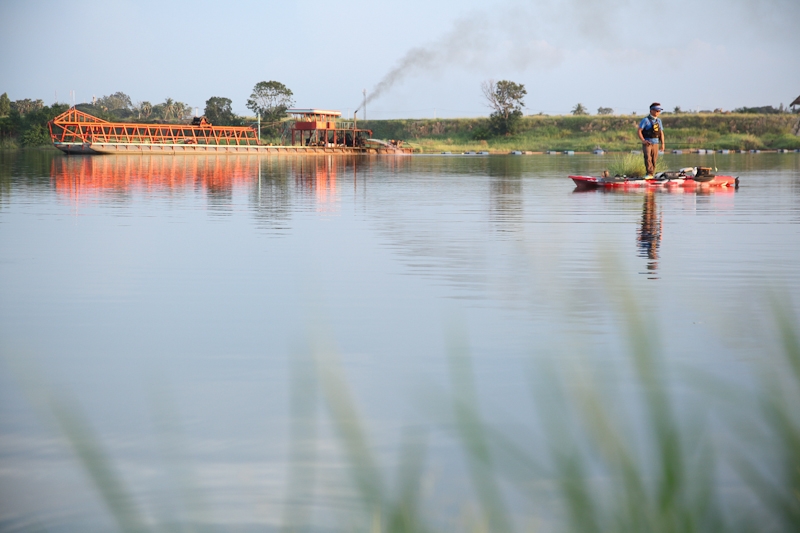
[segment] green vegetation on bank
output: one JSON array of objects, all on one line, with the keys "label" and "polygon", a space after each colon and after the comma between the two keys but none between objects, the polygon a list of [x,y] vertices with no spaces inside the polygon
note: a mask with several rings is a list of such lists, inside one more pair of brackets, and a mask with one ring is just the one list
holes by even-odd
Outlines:
[{"label": "green vegetation on bank", "polygon": [[25,99],[11,102],[5,92],[0,97],[0,149],[15,149],[22,147],[49,145],[51,142],[47,125],[48,121],[69,108],[66,104],[55,104],[51,106],[45,106],[42,100],[35,100]]},{"label": "green vegetation on bank", "polygon": [[[517,150],[540,152],[551,150],[591,151],[596,148],[620,152],[640,148],[635,130],[641,115],[610,115],[611,108],[598,108],[598,115],[588,115],[585,106],[578,103],[570,116],[522,116],[521,111],[525,94],[524,86],[506,81],[496,82],[490,81],[483,87],[485,96],[495,110],[490,117],[451,119],[412,119],[359,121],[358,126],[373,130],[374,138],[404,140],[423,152],[483,150],[502,152]],[[662,115],[668,149],[800,149],[800,114],[766,106],[757,108],[741,108],[732,113],[683,113],[679,111]],[[69,105],[61,103],[45,106],[42,100],[25,99],[12,101],[5,92],[0,97],[0,150],[51,145],[47,122],[67,109]],[[77,104],[78,109],[108,121],[159,123],[189,121],[192,114],[191,106],[167,97],[163,103],[135,102],[123,92],[117,92],[88,103]],[[279,119],[293,103],[291,90],[278,81],[256,83],[247,106],[261,116],[262,141],[279,144],[285,140],[286,119]],[[207,100],[204,110],[206,117],[215,125],[247,125],[256,123],[256,117],[242,117],[233,112],[231,99],[215,95]]]},{"label": "green vegetation on bank", "polygon": [[[52,146],[47,123],[58,115],[69,109],[69,105],[61,103],[45,106],[42,100],[21,99],[12,101],[6,92],[0,95],[0,149],[17,149],[21,147],[33,147]],[[124,92],[118,91],[87,103],[76,104],[76,109],[110,122],[169,123],[188,123],[192,118],[192,106],[168,97],[162,103],[154,104],[148,101],[135,102]],[[289,106],[293,105],[292,91],[279,81],[262,82],[255,85],[247,106],[262,117],[262,141],[275,143],[279,142],[282,129],[281,118],[285,116]],[[226,97],[214,96],[206,101],[204,113],[211,123],[220,126],[239,126],[250,125],[249,117],[237,116],[232,109],[232,101]]]},{"label": "green vegetation on bank", "polygon": [[[372,120],[359,122],[359,126],[373,130],[375,138],[402,139],[420,147],[424,152],[479,150],[501,151],[518,150],[536,151],[561,150],[590,151],[598,147],[608,151],[626,151],[640,148],[635,129],[642,116],[634,115],[605,115],[601,116],[574,115],[570,116],[529,116],[520,118],[515,135],[488,137],[489,118]],[[800,148],[800,136],[795,134],[800,118],[797,114],[760,114],[682,113],[662,115],[668,149],[793,149]]]}]

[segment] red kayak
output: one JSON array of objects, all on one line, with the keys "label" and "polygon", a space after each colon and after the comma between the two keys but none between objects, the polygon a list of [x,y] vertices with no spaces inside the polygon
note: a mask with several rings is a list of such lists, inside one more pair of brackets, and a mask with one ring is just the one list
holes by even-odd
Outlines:
[{"label": "red kayak", "polygon": [[575,183],[578,189],[594,189],[601,188],[628,189],[645,188],[649,189],[668,188],[681,188],[685,190],[710,189],[722,188],[729,189],[739,189],[739,178],[731,176],[694,176],[675,173],[662,173],[671,177],[659,176],[653,179],[618,177],[610,178],[587,176],[569,176]]}]

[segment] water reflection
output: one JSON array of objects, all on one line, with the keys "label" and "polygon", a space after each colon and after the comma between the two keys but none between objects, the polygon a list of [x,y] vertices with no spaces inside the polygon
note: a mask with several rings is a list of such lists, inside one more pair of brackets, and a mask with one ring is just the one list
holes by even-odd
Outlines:
[{"label": "water reflection", "polygon": [[524,217],[522,180],[523,170],[521,158],[503,157],[505,158],[488,158],[487,169],[490,179],[490,219],[496,224],[498,231],[510,231],[517,232],[523,229],[522,222]]},{"label": "water reflection", "polygon": [[134,192],[173,192],[197,189],[206,191],[212,199],[228,203],[235,185],[246,185],[258,172],[259,158],[253,157],[136,156],[92,157],[57,157],[52,160],[50,175],[57,193],[76,202],[88,197],[111,196],[127,196]]},{"label": "water reflection", "polygon": [[266,159],[261,161],[258,168],[257,187],[252,190],[250,204],[254,212],[257,225],[260,229],[280,233],[290,228],[289,221],[291,217],[291,197],[290,180],[286,173],[284,164],[279,165],[275,159]]},{"label": "water reflection", "polygon": [[[509,442],[531,442],[532,430],[517,423],[541,413],[527,403],[529,361],[561,363],[604,380],[597,390],[626,391],[640,389],[629,371],[614,366],[624,348],[614,332],[625,318],[612,313],[617,281],[629,287],[664,331],[666,356],[702,361],[730,373],[728,361],[760,358],[762,345],[756,333],[769,318],[762,313],[743,326],[730,319],[762,286],[782,285],[795,301],[800,293],[797,247],[799,174],[795,170],[744,175],[742,193],[646,192],[570,194],[570,172],[595,173],[603,158],[492,157],[186,157],[158,156],[66,157],[23,153],[0,157],[0,229],[0,345],[30,346],[61,385],[72,390],[138,503],[155,517],[184,508],[178,492],[184,480],[200,480],[189,496],[206,493],[204,504],[184,503],[203,529],[268,529],[280,521],[280,502],[310,502],[329,514],[310,514],[323,530],[333,509],[354,507],[334,426],[335,418],[322,415],[321,394],[345,390],[333,384],[317,389],[311,354],[300,347],[317,310],[330,318],[331,344],[340,343],[345,376],[352,376],[353,397],[361,398],[379,464],[394,460],[395,437],[420,420],[418,383],[452,390],[442,324],[449,314],[464,316],[464,346],[473,346],[481,403],[497,428],[512,428]],[[6,468],[0,468],[0,531],[42,520],[54,530],[89,530],[81,520],[99,507],[83,473],[70,463],[71,451],[37,427],[7,372],[0,373],[0,436]],[[449,510],[469,488],[448,434],[433,427],[428,471],[412,478],[437,481],[426,501]],[[147,408],[148,374],[175,386],[175,416],[157,399]],[[622,243],[620,275],[611,280],[597,254],[608,243]],[[698,314],[731,336],[721,341],[690,321]],[[67,200],[93,203],[92,217],[70,217]],[[450,405],[427,408],[436,423]],[[498,454],[498,465],[521,463]]]},{"label": "water reflection", "polygon": [[[318,158],[304,158],[292,160],[291,171],[298,191],[304,196],[314,198],[320,211],[335,210],[335,205],[338,201],[337,186],[337,163],[341,163],[340,159],[329,156]],[[343,171],[345,165],[341,165]]]},{"label": "water reflection", "polygon": [[641,216],[636,230],[637,256],[647,260],[646,271],[642,273],[647,275],[648,279],[658,279],[660,252],[663,228],[663,215],[657,199],[659,195],[666,195],[672,197],[683,197],[691,204],[691,209],[707,211],[714,213],[733,209],[733,199],[736,192],[733,188],[703,189],[689,191],[681,188],[663,189],[636,189],[630,190],[614,189],[581,190],[575,188],[573,194],[607,194],[630,197],[643,194]]},{"label": "water reflection", "polygon": [[649,279],[658,279],[657,276],[659,253],[659,248],[662,236],[662,226],[663,216],[657,205],[655,192],[649,189],[645,194],[640,225],[637,231],[637,239],[639,252],[639,256],[647,258],[647,272]]}]

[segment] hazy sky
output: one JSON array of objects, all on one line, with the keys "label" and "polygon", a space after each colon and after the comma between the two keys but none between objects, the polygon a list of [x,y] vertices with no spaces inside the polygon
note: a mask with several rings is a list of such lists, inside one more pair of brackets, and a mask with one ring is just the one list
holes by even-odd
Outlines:
[{"label": "hazy sky", "polygon": [[232,98],[234,110],[242,114],[254,84],[263,80],[279,80],[294,91],[296,106],[336,109],[351,113],[360,105],[364,88],[369,93],[390,74],[388,87],[367,106],[367,118],[487,116],[479,85],[485,79],[507,79],[526,84],[526,113],[566,114],[579,101],[593,113],[602,105],[619,113],[644,112],[651,101],[658,100],[667,108],[706,109],[787,104],[800,94],[800,0],[670,0],[651,2],[629,0],[495,1],[460,0],[379,2],[371,0],[281,2],[261,1],[26,1],[0,0],[0,93],[7,92],[11,99],[29,98],[67,102],[73,89],[78,103],[122,90],[136,101],[158,103],[169,97],[202,109],[211,95]]}]

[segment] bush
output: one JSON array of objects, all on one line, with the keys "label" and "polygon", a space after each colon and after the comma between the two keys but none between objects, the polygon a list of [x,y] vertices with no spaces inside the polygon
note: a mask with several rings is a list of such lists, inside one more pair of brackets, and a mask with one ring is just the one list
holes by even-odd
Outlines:
[{"label": "bush", "polygon": [[766,140],[770,148],[777,149],[800,149],[800,136],[796,136],[791,134],[781,134],[783,135],[769,136]]},{"label": "bush", "polygon": [[23,133],[21,140],[22,145],[27,147],[44,146],[51,144],[51,138],[46,128],[38,124],[30,127]]},{"label": "bush", "polygon": [[[644,163],[643,154],[636,154],[631,153],[615,157],[609,167],[609,173],[613,176],[641,177],[645,175],[646,169]],[[659,158],[656,165],[656,171],[659,172],[666,170],[666,165],[663,158]]]}]

